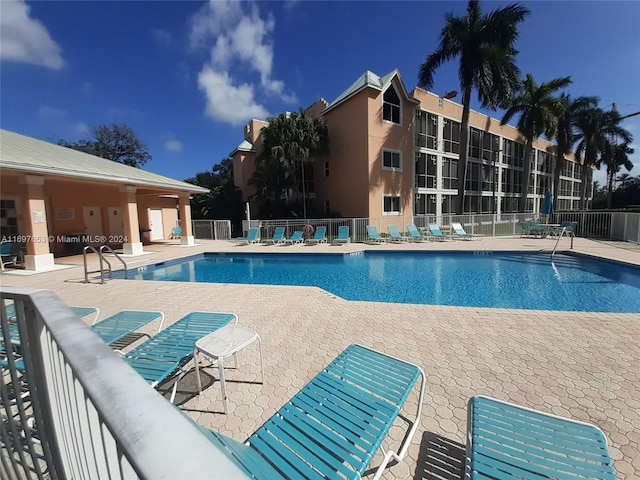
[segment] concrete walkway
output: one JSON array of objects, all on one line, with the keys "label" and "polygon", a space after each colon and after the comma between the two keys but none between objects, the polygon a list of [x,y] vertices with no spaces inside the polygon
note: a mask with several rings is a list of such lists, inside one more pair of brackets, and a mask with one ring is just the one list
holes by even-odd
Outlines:
[{"label": "concrete walkway", "polygon": [[[476,394],[488,395],[598,425],[607,435],[619,478],[640,478],[640,314],[587,313],[450,307],[345,301],[317,288],[112,280],[103,285],[83,283],[82,256],[57,259],[58,263],[69,267],[35,275],[4,273],[0,276],[2,285],[53,289],[68,305],[99,306],[102,318],[124,309],[163,310],[169,323],[190,312],[200,310],[236,312],[241,323],[258,331],[263,339],[265,362],[265,383],[261,385],[257,349],[249,348],[239,356],[239,368],[226,374],[230,413],[224,415],[216,369],[204,366],[204,392],[198,396],[195,374],[192,370],[180,385],[176,403],[200,424],[243,441],[350,343],[359,343],[421,365],[427,374],[427,386],[422,423],[404,462],[388,467],[384,479],[460,478],[464,452],[467,399]],[[414,250],[550,251],[556,240],[527,238],[487,239],[480,241],[369,246],[358,243],[344,246],[237,246],[232,242],[207,241],[190,248],[169,243],[147,246],[148,255],[125,259],[131,268],[205,252],[346,252],[367,249]],[[640,266],[640,246],[600,242],[577,238],[574,251]],[[399,443],[404,430],[400,424],[391,432],[391,441]],[[560,250],[569,247],[569,239],[561,240]],[[91,269],[97,268],[95,259],[91,259]]]}]

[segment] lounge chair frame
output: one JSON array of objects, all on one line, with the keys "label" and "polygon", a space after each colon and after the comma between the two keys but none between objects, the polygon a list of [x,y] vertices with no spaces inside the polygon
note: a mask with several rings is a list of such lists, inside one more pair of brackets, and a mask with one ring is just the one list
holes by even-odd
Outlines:
[{"label": "lounge chair frame", "polygon": [[326,233],[326,227],[324,226],[320,226],[316,228],[316,229],[313,237],[306,240],[305,244],[313,245],[327,242]]},{"label": "lounge chair frame", "polygon": [[482,240],[484,236],[477,234],[471,234],[466,232],[463,227],[461,223],[457,222],[452,222],[451,227],[454,233],[453,237],[454,239],[471,240]]},{"label": "lounge chair frame", "polygon": [[334,240],[333,238],[332,244],[341,244],[339,245],[349,244],[351,241],[349,227],[347,226],[339,226],[338,231],[338,235]]},{"label": "lounge chair frame", "polygon": [[246,245],[255,244],[260,242],[259,228],[254,227],[249,229],[245,238],[240,239],[235,243],[238,245]]},{"label": "lounge chair frame", "polygon": [[387,228],[389,235],[388,241],[390,242],[397,243],[403,243],[407,241],[405,237],[401,235],[396,225],[388,225]]},{"label": "lounge chair frame", "polygon": [[284,240],[283,245],[287,245],[288,244],[292,245],[296,244],[300,244],[304,243],[304,232],[300,230],[298,230],[293,233],[290,238]]},{"label": "lounge chair frame", "polygon": [[386,243],[386,239],[380,236],[376,226],[372,225],[368,225],[367,228],[367,234],[368,238],[366,243],[371,244],[379,244]]}]

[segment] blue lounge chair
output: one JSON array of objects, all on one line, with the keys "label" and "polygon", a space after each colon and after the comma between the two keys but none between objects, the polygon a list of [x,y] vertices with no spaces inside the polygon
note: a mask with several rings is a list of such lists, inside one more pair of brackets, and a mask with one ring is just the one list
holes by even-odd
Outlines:
[{"label": "blue lounge chair", "polygon": [[350,235],[349,227],[347,226],[339,226],[338,231],[338,236],[331,242],[334,244],[347,244],[351,242]]},{"label": "blue lounge chair", "polygon": [[428,238],[421,235],[421,234],[415,225],[411,224],[407,226],[407,232],[409,236],[408,239],[414,242],[421,242]]},{"label": "blue lounge chair", "polygon": [[122,311],[92,325],[91,328],[107,345],[114,345],[121,341],[139,329],[155,320],[160,319],[158,329],[158,333],[161,329],[164,321],[164,315],[162,312],[140,311]]},{"label": "blue lounge chair", "polygon": [[19,247],[17,243],[11,242],[0,242],[0,260],[1,270],[5,270],[5,266],[17,266],[18,253],[17,252]]},{"label": "blue lounge chair", "polygon": [[[70,309],[74,314],[81,318],[91,315],[95,315],[93,322],[95,324],[99,315],[99,309],[94,307],[81,307],[71,306]],[[5,310],[8,320],[16,320],[16,315],[15,306],[13,303],[6,305]]]},{"label": "blue lounge chair", "polygon": [[465,233],[466,232],[460,223],[456,222],[452,222],[451,227],[455,234],[454,238],[459,239],[467,240],[471,240],[482,239],[483,237],[482,235]]},{"label": "blue lounge chair", "polygon": [[265,239],[262,241],[266,244],[280,245],[284,243],[286,239],[284,234],[285,232],[285,227],[277,227],[274,231],[273,237],[269,239]]},{"label": "blue lounge chair", "polygon": [[452,239],[451,235],[447,235],[443,234],[438,225],[434,224],[429,224],[428,227],[430,231],[431,235],[431,238],[436,241],[447,241]]},{"label": "blue lounge chair", "polygon": [[182,235],[182,229],[180,226],[176,226],[172,228],[171,238],[174,239],[180,239]]},{"label": "blue lounge chair", "polygon": [[385,243],[385,239],[379,235],[378,231],[376,227],[372,225],[368,225],[367,228],[367,234],[368,238],[367,243],[374,244],[378,244]]},{"label": "blue lounge chair", "polygon": [[309,239],[305,240],[307,244],[315,244],[326,243],[327,240],[326,235],[326,227],[324,226],[319,226],[315,231],[315,233],[313,237]]},{"label": "blue lounge chair", "polygon": [[295,231],[291,236],[289,239],[285,239],[284,242],[285,246],[287,244],[295,245],[293,244],[300,244],[304,242],[304,237],[303,239],[304,232],[302,231]]},{"label": "blue lounge chair", "polygon": [[394,225],[388,225],[387,228],[389,235],[389,241],[397,243],[401,242],[405,242],[406,240],[399,232],[398,228]]},{"label": "blue lounge chair", "polygon": [[529,479],[548,478],[586,478],[606,480],[616,478],[603,432],[596,426],[553,415],[483,396],[477,396],[470,399],[468,405],[467,446],[465,478],[525,478]]},{"label": "blue lounge chair", "polygon": [[141,375],[154,388],[172,377],[176,376],[170,400],[173,404],[179,380],[184,376],[183,368],[193,357],[194,346],[197,340],[232,322],[237,322],[237,315],[230,313],[192,312],[161,331],[125,354],[122,359]]},{"label": "blue lounge chair", "polygon": [[259,233],[259,229],[256,227],[249,229],[249,230],[246,237],[237,241],[237,245],[239,245],[248,244],[246,245],[252,244],[259,243],[260,239]]},{"label": "blue lounge chair", "polygon": [[[411,425],[396,453],[388,444],[383,450],[384,456],[374,478],[379,478],[391,459],[402,461],[419,424],[425,385],[425,375],[419,367],[358,345],[351,345],[304,387],[243,444],[230,438],[214,432],[207,432],[209,438],[251,478],[326,479],[359,479],[369,467],[373,457],[380,448],[395,420],[403,413],[403,420]],[[403,412],[403,406],[420,379],[421,384],[415,417],[408,419],[408,412]]]},{"label": "blue lounge chair", "polygon": [[544,236],[544,230],[540,222],[534,221],[533,221],[529,223],[529,227],[528,231],[529,235],[532,235],[536,237],[536,238],[540,238]]}]

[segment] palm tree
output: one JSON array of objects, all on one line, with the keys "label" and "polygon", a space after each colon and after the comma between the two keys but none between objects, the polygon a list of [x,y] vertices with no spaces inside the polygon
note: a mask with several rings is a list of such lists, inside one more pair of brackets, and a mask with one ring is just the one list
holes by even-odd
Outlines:
[{"label": "palm tree", "polygon": [[521,114],[516,126],[525,139],[524,159],[523,164],[524,168],[522,182],[522,190],[520,195],[518,209],[520,213],[524,213],[526,209],[528,192],[530,183],[531,157],[534,140],[543,135],[552,138],[556,135],[557,125],[556,118],[560,115],[562,103],[559,98],[552,96],[556,92],[572,83],[570,77],[558,78],[548,82],[544,82],[538,85],[531,74],[527,74],[520,91],[509,103],[508,108],[501,121],[502,126],[517,114]]},{"label": "palm tree", "polygon": [[530,12],[525,7],[515,4],[510,4],[504,8],[495,10],[488,14],[482,14],[478,0],[469,0],[465,17],[456,17],[451,13],[445,14],[445,24],[440,34],[440,43],[437,50],[428,56],[419,69],[419,87],[432,88],[435,70],[447,61],[459,58],[459,67],[458,72],[462,94],[463,113],[461,127],[457,214],[462,214],[464,209],[464,194],[467,172],[469,141],[469,121],[472,89],[477,89],[478,99],[483,107],[494,109],[502,106],[519,86],[519,70],[515,64],[516,51],[514,45],[518,35],[518,26]]},{"label": "palm tree", "polygon": [[596,165],[598,155],[604,151],[611,138],[620,138],[623,143],[631,143],[632,137],[627,131],[618,125],[622,119],[620,115],[615,111],[605,111],[599,108],[592,108],[580,115],[576,122],[579,142],[576,148],[575,156],[577,161],[582,163],[580,209],[584,211],[586,203],[588,171]]},{"label": "palm tree", "polygon": [[631,175],[627,173],[622,173],[618,177],[617,176],[615,181],[621,184],[620,187],[625,188],[628,181],[632,180],[632,179]]},{"label": "palm tree", "polygon": [[607,207],[611,209],[612,203],[614,182],[617,174],[623,166],[629,171],[633,168],[633,164],[628,156],[634,154],[634,149],[630,147],[628,143],[616,144],[610,141],[606,141],[600,159],[595,163],[598,169],[604,164],[607,169]]},{"label": "palm tree", "polygon": [[597,106],[599,99],[596,97],[580,97],[573,99],[567,94],[562,94],[560,98],[560,111],[556,120],[557,126],[555,138],[556,142],[556,162],[554,171],[553,188],[554,195],[553,200],[553,209],[556,210],[557,206],[560,177],[565,165],[565,158],[571,151],[577,139],[575,131],[575,124],[578,117],[584,112],[591,108]]},{"label": "palm tree", "polygon": [[328,152],[328,130],[323,119],[309,116],[301,109],[298,113],[282,114],[275,118],[269,120],[269,125],[262,130],[263,142],[263,150],[257,158],[258,163],[269,159],[276,160],[282,163],[286,177],[291,177],[294,193],[297,198],[302,194],[303,218],[307,217],[306,190],[308,181],[305,177],[306,166],[314,161],[316,156],[323,155]]}]

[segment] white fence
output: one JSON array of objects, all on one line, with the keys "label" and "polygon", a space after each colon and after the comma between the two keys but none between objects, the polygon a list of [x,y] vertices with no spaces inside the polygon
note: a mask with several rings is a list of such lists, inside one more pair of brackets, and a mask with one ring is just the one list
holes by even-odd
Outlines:
[{"label": "white fence", "polygon": [[[0,479],[151,479],[155,480],[184,478],[245,479],[245,475],[202,434],[198,426],[182,414],[124,362],[51,291],[2,287],[0,291],[3,365],[0,383]],[[15,306],[16,320],[7,319],[6,306],[11,303]]]},{"label": "white fence", "polygon": [[[243,229],[246,234],[250,227],[258,227],[262,238],[271,238],[276,227],[285,227],[285,235],[290,236],[295,230],[304,230],[305,225],[326,226],[328,238],[337,237],[338,227],[345,225],[350,227],[351,238],[355,241],[365,241],[367,225],[375,225],[382,234],[386,233],[388,225],[396,225],[401,232],[406,230],[407,224],[411,223],[422,229],[432,222],[447,230],[453,222],[460,222],[467,232],[487,236],[513,236],[522,234],[522,223],[537,219],[535,214],[508,213],[510,214],[484,214],[460,215],[450,214],[438,216],[430,215],[410,217],[408,221],[406,217],[388,216],[377,218],[340,218],[252,220],[250,225],[244,220]],[[567,212],[555,214],[549,222],[558,223],[569,221],[578,223],[576,234],[585,238],[609,239],[640,243],[640,213],[598,212]],[[211,239],[230,239],[230,227],[216,238],[213,233],[218,228],[215,220],[198,220],[198,229],[194,228],[196,238]]]}]

